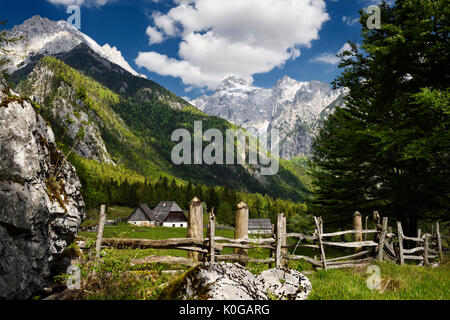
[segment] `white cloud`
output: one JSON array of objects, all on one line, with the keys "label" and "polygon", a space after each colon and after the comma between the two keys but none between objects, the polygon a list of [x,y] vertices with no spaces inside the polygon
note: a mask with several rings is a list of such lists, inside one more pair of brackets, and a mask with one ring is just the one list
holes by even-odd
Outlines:
[{"label": "white cloud", "polygon": [[148,35],[149,39],[149,44],[153,44],[160,43],[164,40],[164,38],[163,34],[156,29],[150,26],[148,26],[148,27],[146,30],[146,34]]},{"label": "white cloud", "polygon": [[176,6],[166,14],[156,12],[152,14],[153,21],[151,34],[147,31],[151,42],[162,41],[156,31],[165,37],[179,36],[181,40],[177,59],[153,51],[140,53],[135,61],[137,65],[159,74],[181,78],[186,85],[214,89],[225,78],[230,75],[238,75],[250,81],[255,73],[266,73],[278,66],[282,66],[287,60],[299,57],[301,46],[310,47],[312,41],[318,39],[322,24],[330,18],[325,10],[325,2],[320,0],[175,0]]},{"label": "white cloud", "polygon": [[347,41],[341,48],[338,52],[334,53],[323,53],[311,59],[312,62],[316,62],[329,64],[336,65],[339,63],[340,59],[337,55],[342,53],[346,51],[351,51],[351,47],[349,43]]},{"label": "white cloud", "polygon": [[155,12],[152,14],[152,18],[154,21],[155,25],[161,29],[166,35],[171,36],[175,36],[179,31],[174,20],[168,16],[164,15],[159,12]]},{"label": "white cloud", "polygon": [[321,54],[312,59],[312,61],[317,62],[325,63],[334,65],[339,63],[339,58],[335,55],[337,54],[328,53],[325,53]]},{"label": "white cloud", "polygon": [[83,6],[81,5],[90,6],[102,6],[109,2],[113,2],[118,0],[46,0],[49,2],[56,5],[63,5],[67,6],[72,5],[76,5]]},{"label": "white cloud", "polygon": [[344,16],[343,15],[342,20],[345,24],[349,26],[353,26],[355,24],[359,22],[359,17],[351,19],[353,18],[345,16]]}]

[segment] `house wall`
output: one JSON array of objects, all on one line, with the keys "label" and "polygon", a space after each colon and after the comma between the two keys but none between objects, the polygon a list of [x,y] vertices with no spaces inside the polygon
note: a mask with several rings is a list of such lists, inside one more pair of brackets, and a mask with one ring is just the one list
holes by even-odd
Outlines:
[{"label": "house wall", "polygon": [[164,222],[163,225],[165,227],[172,227],[183,228],[187,228],[187,222],[178,222],[180,221],[176,222],[175,221],[173,222]]},{"label": "house wall", "polygon": [[272,230],[248,230],[248,233],[251,234],[271,234],[272,232]]}]

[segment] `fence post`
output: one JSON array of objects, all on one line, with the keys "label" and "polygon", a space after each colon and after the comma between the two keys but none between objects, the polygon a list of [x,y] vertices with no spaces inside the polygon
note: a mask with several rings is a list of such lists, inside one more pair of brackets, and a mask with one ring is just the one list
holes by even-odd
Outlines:
[{"label": "fence post", "polygon": [[[365,219],[365,231],[369,230],[368,229],[368,220],[369,216],[366,216]],[[365,241],[367,240],[367,235],[369,234],[365,233],[363,237],[364,242]]]},{"label": "fence post", "polygon": [[[189,218],[187,234],[187,238],[197,238],[202,239],[204,238],[203,229],[203,205],[201,201],[195,196],[189,203]],[[201,253],[197,252],[188,252],[188,256],[195,262],[202,260],[203,257]]]},{"label": "fence post", "polygon": [[276,268],[281,268],[282,264],[281,256],[282,254],[281,248],[282,246],[282,238],[283,218],[283,214],[278,214],[277,218],[276,237]]},{"label": "fence post", "polygon": [[[281,238],[281,242],[282,246],[286,246],[287,244],[287,239],[285,235],[287,233],[286,228],[287,230],[286,223],[287,225],[286,217],[283,212],[282,226],[282,230],[281,228],[282,233]],[[282,258],[282,266],[285,267],[287,266],[288,260]],[[283,255],[288,253],[288,248],[282,248],[281,253],[282,251],[282,255]]]},{"label": "fence post", "polygon": [[[247,238],[248,236],[248,219],[249,213],[248,206],[245,202],[240,202],[237,206],[235,225],[235,239]],[[245,249],[236,248],[235,250],[235,254],[238,254],[247,255],[249,250]]]},{"label": "fence post", "polygon": [[383,217],[382,224],[382,229],[380,235],[378,249],[378,261],[381,262],[383,261],[383,254],[384,242],[386,234],[387,228],[388,219],[387,217]]},{"label": "fence post", "polygon": [[105,205],[101,205],[100,210],[99,224],[98,227],[96,243],[96,257],[99,258],[100,258],[100,253],[102,240],[105,222],[106,220],[106,209]]},{"label": "fence post", "polygon": [[213,207],[210,214],[209,223],[209,230],[210,248],[210,262],[215,262],[215,220],[214,209]]},{"label": "fence post", "polygon": [[428,256],[429,248],[429,234],[425,234],[424,249],[424,265],[427,266],[429,265],[429,260]]},{"label": "fence post", "polygon": [[380,223],[380,219],[381,219],[378,211],[373,211],[373,219],[375,223],[376,228],[378,228],[378,226]]},{"label": "fence post", "polygon": [[[272,224],[272,230],[271,237],[275,239],[276,239],[277,235],[276,236],[276,231],[275,224]],[[276,242],[275,245],[275,249],[270,249],[270,258],[275,258],[276,256]],[[274,267],[274,263],[268,263],[269,269]]]},{"label": "fence post", "polygon": [[[353,230],[361,230],[362,232],[362,221],[361,214],[357,211],[356,211],[353,216]],[[353,238],[355,242],[361,242],[362,240],[362,233],[355,233]],[[355,247],[355,252],[360,252],[362,249],[362,247],[357,247],[356,249]]]},{"label": "fence post", "polygon": [[400,265],[403,266],[404,264],[404,260],[403,243],[403,233],[402,226],[400,221],[397,221],[398,236],[399,246],[399,255]]},{"label": "fence post", "polygon": [[323,222],[321,216],[320,218],[314,217],[315,223],[316,223],[318,240],[320,249],[323,267],[325,270],[327,269],[326,258],[324,249],[322,241],[323,226]]},{"label": "fence post", "polygon": [[[421,230],[419,227],[417,234],[417,238],[420,239],[421,239]],[[421,243],[419,240],[416,244],[417,247],[421,247]]]},{"label": "fence post", "polygon": [[441,237],[440,233],[439,222],[436,222],[436,232],[438,248],[439,254],[439,258],[442,263],[443,254],[442,253],[442,244]]}]

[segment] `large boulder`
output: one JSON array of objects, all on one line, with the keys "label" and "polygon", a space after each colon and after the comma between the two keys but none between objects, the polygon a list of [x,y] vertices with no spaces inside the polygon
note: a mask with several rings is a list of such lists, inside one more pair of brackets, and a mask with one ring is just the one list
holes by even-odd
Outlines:
[{"label": "large boulder", "polygon": [[262,272],[257,278],[259,281],[261,290],[265,290],[270,295],[280,300],[306,300],[312,289],[312,286],[308,278],[296,270],[288,269],[270,269]]},{"label": "large boulder", "polygon": [[84,204],[80,191],[81,185],[73,166],[64,158],[64,154],[57,149],[54,135],[51,129],[28,101],[13,93],[8,88],[0,76],[0,281],[0,299],[28,299],[38,292],[51,281],[52,272],[60,266],[61,258],[67,246],[72,243],[82,221],[85,217]]},{"label": "large boulder", "polygon": [[225,263],[203,263],[192,268],[166,287],[161,293],[159,299],[179,300],[268,300],[267,294],[259,290],[258,283],[254,275],[239,264]]},{"label": "large boulder", "polygon": [[231,263],[202,263],[190,269],[163,289],[158,299],[179,300],[258,300],[279,299],[302,300],[306,299],[311,289],[311,285],[308,279],[300,273],[294,270],[274,269],[267,270],[257,277],[240,265]]}]

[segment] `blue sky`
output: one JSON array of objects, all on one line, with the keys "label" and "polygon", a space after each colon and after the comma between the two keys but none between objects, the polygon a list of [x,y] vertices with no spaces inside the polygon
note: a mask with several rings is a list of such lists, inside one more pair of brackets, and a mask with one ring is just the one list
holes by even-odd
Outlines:
[{"label": "blue sky", "polygon": [[107,43],[118,48],[124,57],[134,69],[179,95],[193,99],[204,93],[209,94],[226,75],[237,74],[261,87],[272,87],[278,79],[286,75],[300,81],[318,80],[329,83],[336,77],[339,71],[334,56],[348,40],[359,42],[360,26],[357,20],[359,10],[377,2],[372,0],[173,0],[14,0],[0,0],[0,20],[8,20],[7,29],[35,15],[39,15],[54,20],[65,20],[70,16],[66,12],[68,3],[78,3],[81,7],[81,32],[87,34],[101,45]]}]

